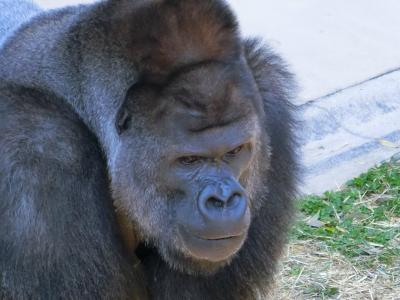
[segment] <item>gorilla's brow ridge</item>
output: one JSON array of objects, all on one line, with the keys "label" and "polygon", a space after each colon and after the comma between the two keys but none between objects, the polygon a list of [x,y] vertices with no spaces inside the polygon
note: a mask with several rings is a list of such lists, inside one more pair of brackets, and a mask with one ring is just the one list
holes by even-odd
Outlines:
[{"label": "gorilla's brow ridge", "polygon": [[243,119],[243,116],[235,116],[235,117],[224,120],[220,120],[215,122],[209,122],[209,123],[202,126],[189,128],[189,131],[193,133],[198,133],[213,129],[218,128],[220,128],[228,126],[232,124],[237,123],[242,119]]},{"label": "gorilla's brow ridge", "polygon": [[183,65],[170,72],[166,80],[164,85],[167,86],[169,85],[178,78],[184,75],[194,71],[201,68],[207,67],[213,65],[226,65],[226,63],[217,60],[209,59],[210,60],[205,60],[199,61],[185,65]]}]

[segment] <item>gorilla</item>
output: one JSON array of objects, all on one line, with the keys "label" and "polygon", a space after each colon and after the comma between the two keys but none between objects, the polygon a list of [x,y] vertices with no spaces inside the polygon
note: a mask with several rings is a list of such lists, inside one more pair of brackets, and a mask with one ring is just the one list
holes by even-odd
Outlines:
[{"label": "gorilla", "polygon": [[257,299],[268,294],[291,220],[293,201],[296,194],[297,170],[294,109],[290,103],[294,93],[293,78],[282,59],[260,41],[241,37],[235,17],[225,2],[220,0],[112,0],[44,12],[19,0],[0,0],[3,41],[0,50],[0,299]]}]

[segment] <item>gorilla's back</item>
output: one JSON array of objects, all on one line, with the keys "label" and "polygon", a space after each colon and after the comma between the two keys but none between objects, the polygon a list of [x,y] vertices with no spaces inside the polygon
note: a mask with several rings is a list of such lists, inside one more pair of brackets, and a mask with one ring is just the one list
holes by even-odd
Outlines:
[{"label": "gorilla's back", "polygon": [[22,0],[0,0],[0,49],[5,39],[9,36],[21,25],[26,22],[38,13],[40,12],[40,8],[32,3],[32,1]]}]

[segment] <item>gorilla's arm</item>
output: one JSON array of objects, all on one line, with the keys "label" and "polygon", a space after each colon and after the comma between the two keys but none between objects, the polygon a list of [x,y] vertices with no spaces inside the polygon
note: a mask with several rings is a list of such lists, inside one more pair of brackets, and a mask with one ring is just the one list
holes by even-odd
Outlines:
[{"label": "gorilla's arm", "polygon": [[94,138],[71,110],[67,109],[56,97],[28,89],[1,84],[0,89],[0,263],[0,299],[33,299],[39,297],[45,299],[144,299],[142,284],[135,284],[142,281],[139,270],[134,268],[124,251],[118,238],[108,186],[106,173],[101,152]]}]

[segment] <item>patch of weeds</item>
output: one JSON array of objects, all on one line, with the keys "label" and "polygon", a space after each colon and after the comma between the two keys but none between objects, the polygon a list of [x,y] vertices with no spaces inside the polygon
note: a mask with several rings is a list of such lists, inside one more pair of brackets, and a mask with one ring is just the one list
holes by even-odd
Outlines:
[{"label": "patch of weeds", "polygon": [[326,297],[332,297],[338,294],[339,293],[339,289],[336,287],[327,287],[323,292],[323,296]]},{"label": "patch of weeds", "polygon": [[298,264],[291,266],[291,267],[289,271],[289,274],[292,276],[299,276],[301,274],[303,270],[303,266],[299,264]]},{"label": "patch of weeds", "polygon": [[315,285],[315,286],[310,287],[304,292],[307,294],[308,294],[314,298],[315,297],[319,299],[323,299],[335,296],[335,295],[339,294],[339,288],[335,287],[324,287],[319,285]]},{"label": "patch of weeds", "polygon": [[368,256],[369,260],[364,260],[363,263],[370,264],[392,264],[399,261],[400,249],[394,241],[400,237],[400,165],[385,163],[350,181],[343,190],[334,192],[327,192],[322,196],[308,196],[298,202],[299,210],[304,216],[296,225],[292,233],[292,238],[296,239],[311,240],[316,239],[324,241],[329,248],[340,252],[350,259],[361,255]]}]

